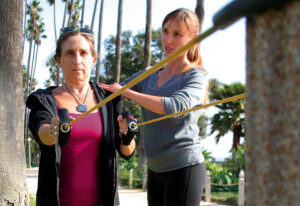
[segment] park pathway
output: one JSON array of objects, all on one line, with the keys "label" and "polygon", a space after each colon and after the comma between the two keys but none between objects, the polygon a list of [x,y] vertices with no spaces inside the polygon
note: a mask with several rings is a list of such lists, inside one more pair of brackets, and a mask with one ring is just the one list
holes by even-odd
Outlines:
[{"label": "park pathway", "polygon": [[[121,187],[120,189],[119,187],[119,194],[121,205],[119,206],[147,206],[147,196],[146,192],[141,192],[140,190],[130,189],[125,188]],[[26,169],[26,182],[28,186],[29,192],[33,197],[35,197],[37,189],[38,168],[29,168],[31,169]],[[201,206],[227,206],[225,205],[209,202],[205,202],[201,201]]]}]

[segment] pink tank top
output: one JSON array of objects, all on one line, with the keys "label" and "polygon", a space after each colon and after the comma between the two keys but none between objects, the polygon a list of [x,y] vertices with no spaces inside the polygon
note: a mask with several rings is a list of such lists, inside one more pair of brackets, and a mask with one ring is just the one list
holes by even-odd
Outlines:
[{"label": "pink tank top", "polygon": [[[72,125],[71,134],[67,145],[62,147],[61,148],[60,184],[59,189],[60,206],[92,206],[101,204],[100,187],[99,189],[100,182],[99,177],[100,145],[102,138],[103,131],[100,111],[95,113],[92,113]],[[77,118],[81,114],[70,113],[70,116]]]}]

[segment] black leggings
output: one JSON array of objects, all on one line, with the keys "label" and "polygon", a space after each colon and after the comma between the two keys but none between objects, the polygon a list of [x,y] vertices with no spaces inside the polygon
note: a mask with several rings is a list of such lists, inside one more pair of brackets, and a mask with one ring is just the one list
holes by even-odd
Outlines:
[{"label": "black leggings", "polygon": [[148,205],[151,206],[199,206],[201,200],[203,189],[205,185],[206,174],[205,163],[199,164],[183,168],[168,172],[159,173],[152,171],[148,168],[148,187],[147,191],[148,199]]}]

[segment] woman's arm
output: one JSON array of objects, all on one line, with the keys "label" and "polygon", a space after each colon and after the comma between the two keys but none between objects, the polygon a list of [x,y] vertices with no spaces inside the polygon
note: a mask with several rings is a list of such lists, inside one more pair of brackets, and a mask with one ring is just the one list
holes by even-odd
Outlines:
[{"label": "woman's arm", "polygon": [[[164,115],[164,109],[162,99],[162,97],[158,96],[151,95],[145,94],[131,90],[132,89],[126,89],[122,94],[123,97],[130,99],[138,104],[151,111],[159,114]],[[111,91],[109,92],[114,92],[122,88],[122,86],[117,83],[114,83],[109,85],[101,83],[100,82],[99,86],[106,90]]]},{"label": "woman's arm", "polygon": [[[57,117],[55,117],[51,119],[51,124],[45,124],[41,125],[41,126],[38,131],[38,135],[42,143],[49,146],[54,145],[58,139],[59,131],[59,118]],[[73,116],[72,118],[71,116],[71,120],[74,120]]]},{"label": "woman's arm", "polygon": [[[125,156],[127,156],[127,157],[132,155],[135,149],[136,144],[134,139],[132,139],[129,145],[124,145],[121,137],[120,149],[121,153]],[[122,135],[126,135],[128,131],[128,123],[126,118],[122,118],[124,117],[121,115],[119,115],[117,119],[118,121],[119,127],[119,131],[121,134]]]},{"label": "woman's arm", "polygon": [[[57,140],[57,137],[55,136],[54,135],[53,129],[51,128],[49,124],[45,124],[41,126],[38,131],[38,135],[40,139],[41,142],[46,145],[50,146],[55,144]],[[51,132],[52,136],[50,136],[49,130],[51,130]]]},{"label": "woman's arm", "polygon": [[136,144],[134,139],[133,139],[130,144],[131,145],[125,145],[121,144],[120,146],[120,150],[123,155],[126,156],[131,156],[133,153],[135,149]]}]

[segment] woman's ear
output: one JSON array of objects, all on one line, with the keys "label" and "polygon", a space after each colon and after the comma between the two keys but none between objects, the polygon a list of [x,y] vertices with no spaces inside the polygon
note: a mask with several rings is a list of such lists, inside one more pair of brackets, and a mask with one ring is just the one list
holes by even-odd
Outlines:
[{"label": "woman's ear", "polygon": [[93,58],[93,68],[95,65],[97,60],[97,56],[96,54]]},{"label": "woman's ear", "polygon": [[56,62],[58,66],[58,67],[62,68],[61,67],[60,57],[55,57]]}]

